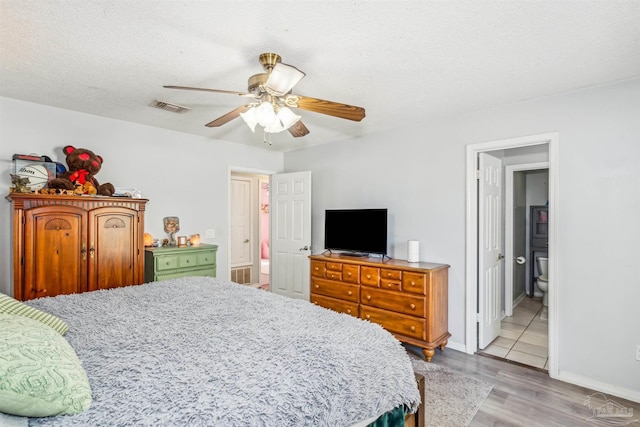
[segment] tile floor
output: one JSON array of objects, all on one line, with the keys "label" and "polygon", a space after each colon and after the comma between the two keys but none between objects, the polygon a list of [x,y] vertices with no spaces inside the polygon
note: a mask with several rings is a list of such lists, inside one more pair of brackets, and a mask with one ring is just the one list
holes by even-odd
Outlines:
[{"label": "tile floor", "polygon": [[506,317],[502,320],[500,334],[494,341],[481,352],[534,367],[548,369],[548,322],[545,315],[541,317],[543,312],[542,299],[537,297],[532,298],[526,297],[513,309],[513,316]]}]

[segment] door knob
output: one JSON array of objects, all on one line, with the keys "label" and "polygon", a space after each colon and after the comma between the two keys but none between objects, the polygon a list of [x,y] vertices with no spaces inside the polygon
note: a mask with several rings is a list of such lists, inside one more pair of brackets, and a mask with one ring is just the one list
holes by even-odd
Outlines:
[{"label": "door knob", "polygon": [[504,255],[500,253],[498,255],[498,260],[500,260],[504,259]]},{"label": "door knob", "polygon": [[302,248],[300,248],[300,251],[306,251],[310,249],[309,246],[306,245]]},{"label": "door knob", "polygon": [[515,260],[517,264],[522,265],[526,263],[526,258],[522,256],[520,256],[515,259]]},{"label": "door knob", "polygon": [[249,239],[245,239],[244,242],[245,243],[249,243]]}]

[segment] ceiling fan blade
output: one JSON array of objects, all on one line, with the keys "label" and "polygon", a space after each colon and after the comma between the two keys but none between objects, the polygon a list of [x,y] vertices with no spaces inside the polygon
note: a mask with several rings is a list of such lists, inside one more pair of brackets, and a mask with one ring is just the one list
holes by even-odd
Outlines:
[{"label": "ceiling fan blade", "polygon": [[240,116],[240,114],[245,112],[251,108],[251,105],[243,105],[212,121],[204,126],[211,127],[219,127]]},{"label": "ceiling fan blade", "polygon": [[298,120],[295,124],[291,126],[288,130],[293,137],[302,137],[310,133],[307,127],[303,124],[301,120]]},{"label": "ceiling fan blade", "polygon": [[365,116],[365,109],[361,107],[353,106],[345,104],[308,97],[302,96],[294,96],[288,97],[292,100],[286,99],[287,105],[310,111],[355,121],[361,121]]},{"label": "ceiling fan blade", "polygon": [[265,86],[268,89],[278,95],[283,95],[288,93],[306,74],[295,67],[285,64],[277,63],[270,73]]},{"label": "ceiling fan blade", "polygon": [[165,85],[164,88],[173,89],[187,90],[202,91],[220,93],[231,94],[246,97],[250,97],[254,98],[256,97],[253,93],[240,92],[224,90],[204,88],[192,87],[181,86]]}]

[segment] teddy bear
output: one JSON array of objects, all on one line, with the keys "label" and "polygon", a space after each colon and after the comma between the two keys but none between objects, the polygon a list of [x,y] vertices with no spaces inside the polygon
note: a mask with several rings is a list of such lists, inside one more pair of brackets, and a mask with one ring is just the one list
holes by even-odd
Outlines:
[{"label": "teddy bear", "polygon": [[102,157],[87,149],[81,148],[76,148],[70,145],[63,147],[63,152],[66,156],[66,162],[69,170],[61,174],[56,178],[50,180],[47,184],[50,189],[74,190],[75,194],[95,194],[107,196],[113,195],[115,191],[114,187],[111,183],[107,183],[100,185],[94,176],[100,171],[103,161]]}]

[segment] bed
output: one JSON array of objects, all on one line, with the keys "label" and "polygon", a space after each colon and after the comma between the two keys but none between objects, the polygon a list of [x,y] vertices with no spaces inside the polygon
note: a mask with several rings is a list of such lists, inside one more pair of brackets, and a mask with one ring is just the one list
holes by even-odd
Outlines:
[{"label": "bed", "polygon": [[420,395],[409,357],[401,344],[380,326],[310,304],[223,280],[203,277],[189,277],[121,288],[32,300],[25,304],[60,317],[70,328],[64,337],[75,351],[88,377],[93,401],[88,409],[78,414],[29,419],[29,426],[321,426],[366,426],[380,417],[415,412],[420,404]]}]

